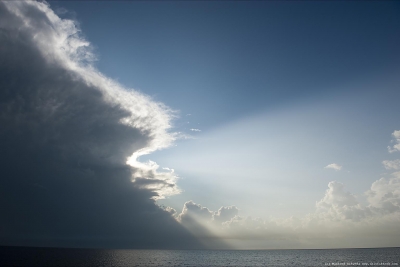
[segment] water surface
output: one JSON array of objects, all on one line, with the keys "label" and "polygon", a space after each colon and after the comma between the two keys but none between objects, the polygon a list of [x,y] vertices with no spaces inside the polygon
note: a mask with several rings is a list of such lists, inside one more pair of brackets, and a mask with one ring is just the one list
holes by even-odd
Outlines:
[{"label": "water surface", "polygon": [[41,248],[9,247],[0,247],[0,266],[7,266],[114,266],[118,267],[127,266],[399,266],[400,258],[400,248],[343,249],[303,250],[115,250],[81,249]]}]

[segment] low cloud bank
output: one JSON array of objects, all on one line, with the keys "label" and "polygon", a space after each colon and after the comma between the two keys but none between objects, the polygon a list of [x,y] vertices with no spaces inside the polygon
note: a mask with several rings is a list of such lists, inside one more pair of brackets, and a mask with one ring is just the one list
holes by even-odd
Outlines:
[{"label": "low cloud bank", "polygon": [[[189,201],[185,203],[181,213],[175,215],[177,220],[197,235],[196,224],[209,229],[212,233],[228,242],[232,247],[247,249],[253,248],[257,249],[274,248],[312,248],[357,247],[378,247],[399,246],[400,234],[400,172],[396,171],[374,182],[365,194],[367,205],[361,205],[356,196],[345,189],[345,185],[336,181],[330,182],[322,199],[316,202],[315,211],[302,217],[278,218],[265,219],[248,217],[244,218],[239,215],[239,210],[235,207],[222,207],[216,212],[211,211],[207,208]],[[388,169],[397,169],[397,160],[392,161],[383,161],[384,166]]]}]

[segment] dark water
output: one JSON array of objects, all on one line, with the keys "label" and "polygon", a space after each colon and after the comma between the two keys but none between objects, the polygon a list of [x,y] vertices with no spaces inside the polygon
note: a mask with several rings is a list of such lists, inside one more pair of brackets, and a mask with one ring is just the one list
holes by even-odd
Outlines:
[{"label": "dark water", "polygon": [[349,249],[311,250],[249,250],[245,251],[223,250],[114,250],[34,248],[0,247],[0,266],[122,266],[399,266],[400,260],[400,248]]}]

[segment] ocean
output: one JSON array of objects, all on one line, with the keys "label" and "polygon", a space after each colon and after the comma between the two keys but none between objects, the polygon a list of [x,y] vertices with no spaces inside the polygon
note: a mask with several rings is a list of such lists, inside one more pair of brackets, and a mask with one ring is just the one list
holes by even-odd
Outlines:
[{"label": "ocean", "polygon": [[0,247],[0,266],[101,266],[114,266],[118,267],[127,266],[399,266],[400,260],[400,248],[379,248],[357,249],[317,249],[295,250],[110,250],[88,249],[42,248],[8,247]]}]

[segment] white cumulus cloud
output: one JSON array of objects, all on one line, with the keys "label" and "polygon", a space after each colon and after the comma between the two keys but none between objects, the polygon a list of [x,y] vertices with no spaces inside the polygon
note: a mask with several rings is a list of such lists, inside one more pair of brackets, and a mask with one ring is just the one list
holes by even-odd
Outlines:
[{"label": "white cumulus cloud", "polygon": [[333,163],[331,164],[330,164],[324,167],[324,168],[333,169],[337,171],[338,171],[342,169],[342,166],[338,164],[334,163]]},{"label": "white cumulus cloud", "polygon": [[344,190],[344,186],[341,182],[331,181],[333,182],[329,182],[325,195],[318,203],[317,201],[317,208],[329,208],[334,206],[339,207],[348,206],[352,206],[358,204],[358,203],[354,195]]},{"label": "white cumulus cloud", "polygon": [[367,197],[370,204],[372,208],[378,209],[382,212],[386,213],[399,212],[400,210],[400,172],[393,173],[391,178],[382,178],[374,182],[371,186],[370,190],[366,192]]},{"label": "white cumulus cloud", "polygon": [[392,146],[388,146],[388,151],[391,153],[398,151],[400,151],[400,130],[395,130],[392,134],[392,135],[394,138],[394,140],[392,140],[396,143],[391,147]]},{"label": "white cumulus cloud", "polygon": [[400,159],[395,159],[397,160],[384,160],[382,163],[386,169],[390,170],[391,169],[397,170],[400,169]]}]

